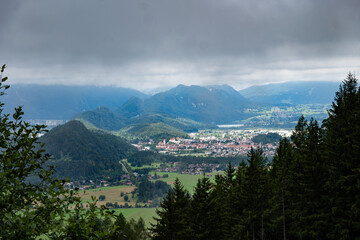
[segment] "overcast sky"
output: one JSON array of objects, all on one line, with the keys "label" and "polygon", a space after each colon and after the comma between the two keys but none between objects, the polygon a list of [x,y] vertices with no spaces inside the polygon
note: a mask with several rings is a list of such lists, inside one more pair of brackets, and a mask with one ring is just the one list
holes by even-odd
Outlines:
[{"label": "overcast sky", "polygon": [[180,84],[191,85],[228,84],[239,90],[250,85],[284,81],[315,80],[340,81],[345,78],[349,71],[359,73],[360,69],[360,0],[172,0],[26,0],[0,0],[0,64],[8,64],[6,74],[10,80],[9,84],[18,83],[112,85],[143,90],[160,87],[173,86]]}]

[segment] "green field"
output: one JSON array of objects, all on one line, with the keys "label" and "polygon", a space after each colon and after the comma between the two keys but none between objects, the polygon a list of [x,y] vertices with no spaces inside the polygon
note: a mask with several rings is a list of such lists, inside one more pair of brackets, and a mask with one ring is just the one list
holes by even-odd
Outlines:
[{"label": "green field", "polygon": [[157,209],[155,208],[124,208],[122,209],[115,209],[115,213],[117,214],[121,212],[127,219],[128,220],[133,219],[137,220],[141,217],[143,218],[145,222],[147,227],[150,227],[150,223],[155,223],[154,219],[152,218],[156,216],[155,210]]},{"label": "green field", "polygon": [[144,165],[140,167],[132,166],[130,167],[134,170],[138,169],[151,168],[159,168],[161,164],[162,163],[153,163],[150,165]]},{"label": "green field", "polygon": [[[106,195],[106,201],[98,201],[97,206],[104,205],[108,202],[117,202],[120,204],[124,204],[125,202],[123,197],[120,197],[120,193],[123,192],[129,196],[128,204],[134,206],[137,198],[132,199],[130,192],[134,190],[136,186],[112,186],[110,187],[104,187],[95,189],[87,190],[86,193],[79,192],[82,198],[82,202],[85,203],[91,199],[91,196],[99,197],[101,195]],[[150,223],[154,223],[153,217],[155,216],[155,208],[121,208],[119,209],[114,209],[116,213],[120,212],[129,220],[132,218],[138,220],[141,216],[145,222],[147,227],[150,227]],[[173,184],[176,178],[178,178],[184,186],[190,193],[194,193],[194,188],[198,180],[204,176],[202,175],[190,175],[177,173],[161,172],[156,172],[157,175],[162,176],[165,174],[168,174],[169,178],[160,178],[159,180],[165,181],[169,184]],[[216,174],[223,174],[223,172],[218,172],[216,173],[207,173],[207,175],[212,175],[208,178],[213,179]],[[151,172],[150,174],[155,174],[155,172]]]},{"label": "green field", "polygon": [[[152,218],[156,216],[155,209],[157,208],[129,208],[125,209],[115,209],[116,213],[122,212],[124,215],[128,220],[132,218],[136,220],[137,220],[141,217],[143,218],[145,222],[147,227],[150,227],[150,223],[155,223],[154,219]],[[180,178],[179,179],[184,186],[190,193],[194,193],[194,187],[195,187],[198,180],[199,179],[203,177],[203,175],[189,175],[177,173],[159,172],[155,173],[160,176],[165,175],[163,174],[167,174],[170,176],[167,178],[160,178],[159,180],[165,181],[169,184],[172,184],[175,180],[176,178]],[[216,173],[207,173],[212,176],[209,178],[214,179],[215,174],[223,174],[223,172],[220,172]],[[152,175],[155,172],[151,172]]]},{"label": "green field", "polygon": [[86,190],[86,192],[95,192],[108,190],[115,189],[124,188],[128,188],[128,186],[126,185],[122,185],[120,186],[110,186],[104,187],[93,189]]},{"label": "green field", "polygon": [[[195,192],[194,191],[194,187],[195,187],[198,180],[199,179],[203,177],[203,175],[192,175],[176,173],[162,172],[156,172],[157,175],[162,176],[165,174],[167,174],[170,176],[167,178],[160,178],[159,180],[165,181],[169,184],[173,184],[176,178],[180,178],[179,179],[186,189],[191,193]],[[222,170],[221,172],[208,173],[205,175],[211,175],[210,179],[214,179],[215,175],[218,174],[223,174]],[[155,172],[150,172],[150,174],[155,174]]]},{"label": "green field", "polygon": [[[118,204],[125,205],[123,204],[128,203],[130,205],[135,206],[136,202],[136,198],[132,198],[131,192],[135,189],[135,186],[113,186],[109,187],[104,187],[87,191],[85,193],[81,192],[79,192],[80,195],[83,203],[85,203],[88,201],[92,202],[91,201],[91,197],[93,196],[97,198],[98,199],[102,194],[106,197],[104,201],[98,201],[96,205],[99,207],[99,206],[104,205],[108,202],[109,202],[113,203],[118,202]],[[124,198],[125,195],[129,196],[128,197],[128,201],[125,201]],[[123,192],[124,196],[120,196]]]}]

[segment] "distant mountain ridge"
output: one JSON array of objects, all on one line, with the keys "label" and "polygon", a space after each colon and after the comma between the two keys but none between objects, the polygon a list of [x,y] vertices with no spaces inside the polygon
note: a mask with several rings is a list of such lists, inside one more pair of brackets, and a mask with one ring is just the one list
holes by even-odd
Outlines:
[{"label": "distant mountain ridge", "polygon": [[229,86],[225,85],[217,86],[210,86],[204,87],[193,85],[192,86],[178,85],[178,86],[169,90],[155,95],[143,100],[132,98],[116,111],[120,116],[132,116],[154,114],[164,114],[175,117],[186,118],[205,123],[215,123],[230,122],[236,119],[240,119],[244,109],[252,104],[238,92]]},{"label": "distant mountain ridge", "polygon": [[186,132],[195,132],[200,129],[207,129],[216,127],[214,123],[228,123],[232,121],[240,119],[245,115],[243,111],[252,104],[234,89],[228,85],[210,86],[203,87],[194,85],[190,86],[179,85],[169,90],[144,99],[132,97],[115,111],[103,107],[79,113],[74,118],[90,124],[90,126],[111,131],[118,131],[121,135],[131,139],[138,137],[141,138],[164,139],[181,136],[186,137]]},{"label": "distant mountain ridge", "polygon": [[333,93],[337,91],[341,82],[326,82],[314,81],[312,82],[294,82],[276,83],[264,85],[257,85],[238,91],[249,100],[255,102],[260,102],[274,104],[291,104],[295,105],[300,104],[330,104],[334,97]]},{"label": "distant mountain ridge", "polygon": [[[243,90],[237,91],[228,85],[191,86],[179,85],[169,90],[154,95],[148,98],[142,99],[136,97],[132,97],[112,113],[107,110],[100,113],[100,109],[97,109],[77,115],[77,118],[85,120],[100,128],[108,130],[117,130],[122,127],[128,127],[132,124],[139,124],[162,123],[186,132],[194,131],[204,126],[194,126],[200,123],[205,124],[225,124],[243,120],[256,116],[256,111],[246,111],[246,109],[269,108],[273,106],[287,106],[303,104],[330,104],[333,97],[333,93],[338,87],[339,83],[329,82],[286,82],[288,83],[261,85],[263,86],[253,86]],[[187,119],[195,122],[189,124],[179,123],[178,119]],[[145,125],[152,128],[155,126]],[[102,126],[108,122],[107,126]]]},{"label": "distant mountain ridge", "polygon": [[[286,82],[251,87],[238,91],[227,85],[191,86],[179,85],[166,91],[150,96],[133,89],[114,87],[46,85],[24,84],[13,84],[3,99],[10,104],[5,105],[5,112],[10,113],[17,106],[24,106],[25,119],[68,120],[79,113],[101,107],[105,107],[127,118],[143,115],[160,113],[207,123],[228,122],[241,117],[243,107],[255,107],[260,104],[309,104],[313,103],[330,104],[333,99],[333,94],[338,88],[340,82]],[[218,119],[220,111],[223,119]]]},{"label": "distant mountain ridge", "polygon": [[134,89],[111,87],[81,86],[47,85],[22,84],[14,84],[7,90],[7,94],[3,96],[3,101],[8,102],[5,106],[5,112],[11,113],[16,106],[24,106],[23,108],[25,113],[24,117],[27,119],[45,119],[68,120],[72,118],[76,114],[83,111],[90,110],[98,107],[105,106],[111,109],[115,110],[125,102],[132,97],[136,97],[140,99],[144,99],[148,96]]}]

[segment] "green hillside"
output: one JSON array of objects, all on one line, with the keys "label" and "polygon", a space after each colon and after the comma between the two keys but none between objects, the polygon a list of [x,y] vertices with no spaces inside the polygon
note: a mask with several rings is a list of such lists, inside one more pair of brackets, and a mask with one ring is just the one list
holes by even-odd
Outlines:
[{"label": "green hillside", "polygon": [[172,127],[180,130],[186,132],[195,132],[200,129],[207,129],[216,127],[217,126],[205,124],[191,120],[192,119],[178,118],[173,118],[164,114],[149,114],[151,115],[147,115],[141,116],[131,119],[131,122],[134,124],[155,123],[163,123]]},{"label": "green hillside", "polygon": [[55,159],[52,163],[56,165],[57,175],[73,178],[111,176],[122,171],[119,162],[121,159],[125,158],[130,154],[136,152],[135,148],[122,139],[113,135],[98,131],[90,131],[80,122],[75,120],[54,128],[42,137],[40,139],[41,142],[45,143],[45,148],[48,153],[54,156]]},{"label": "green hillside", "polygon": [[144,110],[144,104],[143,100],[136,97],[132,97],[121,106],[115,111],[117,115],[124,117],[131,118],[137,116],[139,116]]},{"label": "green hillside", "polygon": [[75,115],[73,119],[79,119],[84,120],[92,124],[98,128],[111,131],[118,130],[126,125],[126,119],[120,117],[113,112],[109,109],[105,107],[100,107],[90,111],[86,111]]},{"label": "green hillside", "polygon": [[144,123],[140,124],[135,124],[125,128],[121,129],[120,134],[130,138],[142,138],[146,139],[150,138],[157,141],[157,140],[168,139],[173,137],[177,137],[186,138],[187,134],[183,131],[177,129],[166,124],[162,123]]}]

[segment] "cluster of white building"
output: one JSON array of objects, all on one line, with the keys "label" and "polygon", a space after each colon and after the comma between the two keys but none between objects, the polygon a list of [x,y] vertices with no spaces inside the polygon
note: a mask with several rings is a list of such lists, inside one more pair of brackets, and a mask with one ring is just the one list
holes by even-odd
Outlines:
[{"label": "cluster of white building", "polygon": [[[266,134],[270,132],[275,132],[284,137],[288,137],[291,135],[291,131],[285,130],[276,130],[256,129],[254,130],[217,130],[201,131],[189,134],[190,138],[189,139],[179,138],[172,138],[168,141],[164,140],[157,143],[155,149],[161,153],[167,154],[184,155],[190,155],[199,154],[217,157],[226,157],[245,156],[250,149],[259,147],[263,149],[266,155],[273,156],[279,143],[260,144],[256,144],[250,139],[259,134]],[[150,150],[149,143],[140,142],[134,145],[140,150]]]}]

